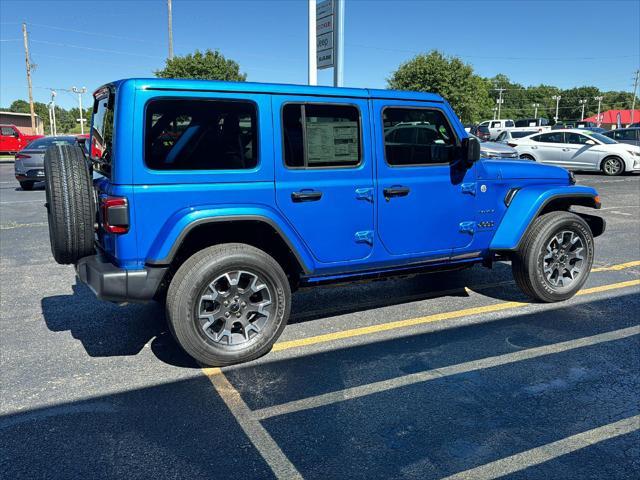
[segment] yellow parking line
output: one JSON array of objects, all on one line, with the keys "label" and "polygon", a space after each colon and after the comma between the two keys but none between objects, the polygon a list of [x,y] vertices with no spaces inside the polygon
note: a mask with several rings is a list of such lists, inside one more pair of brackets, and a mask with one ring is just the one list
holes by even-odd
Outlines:
[{"label": "yellow parking line", "polygon": [[610,266],[593,268],[591,271],[592,272],[617,271],[637,266],[640,266],[640,261],[630,261],[632,262],[623,263]]},{"label": "yellow parking line", "polygon": [[[344,339],[387,331],[462,317],[520,308],[531,304],[525,302],[504,302],[495,304],[430,315],[421,317],[368,326],[288,341],[276,343],[271,351],[279,351],[302,347]],[[578,292],[578,296],[635,286],[640,284],[640,280],[630,280],[622,282],[584,289]]]}]

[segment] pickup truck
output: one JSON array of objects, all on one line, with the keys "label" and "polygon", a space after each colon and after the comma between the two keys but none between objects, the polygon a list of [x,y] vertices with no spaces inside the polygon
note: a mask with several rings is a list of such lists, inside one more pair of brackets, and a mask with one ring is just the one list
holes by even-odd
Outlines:
[{"label": "pickup truck", "polygon": [[530,299],[555,303],[572,297],[587,280],[594,257],[594,237],[604,233],[604,220],[571,207],[601,208],[598,193],[593,187],[576,185],[572,174],[562,168],[525,161],[481,158],[479,140],[468,135],[449,104],[437,94],[383,90],[169,79],[127,79],[107,84],[95,92],[89,150],[59,144],[45,153],[45,176],[50,242],[56,262],[75,265],[77,275],[99,298],[113,302],[158,301],[165,305],[169,328],[179,345],[201,364],[220,366],[251,360],[268,352],[285,327],[291,310],[292,291],[324,284],[461,269],[477,264],[489,267],[496,261],[511,261],[515,281]]},{"label": "pickup truck", "polygon": [[21,150],[32,141],[43,136],[44,135],[25,135],[14,125],[1,124],[0,127],[0,153],[15,153]]}]

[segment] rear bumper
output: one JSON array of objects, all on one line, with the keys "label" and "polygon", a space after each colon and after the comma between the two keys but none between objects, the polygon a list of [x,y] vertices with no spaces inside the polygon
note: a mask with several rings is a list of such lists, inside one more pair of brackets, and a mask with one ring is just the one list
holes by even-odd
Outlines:
[{"label": "rear bumper", "polygon": [[103,255],[93,255],[81,259],[76,266],[76,272],[79,279],[89,287],[99,299],[115,302],[145,302],[153,299],[163,279],[168,267],[149,267],[139,270],[128,270],[122,269],[111,263]]}]

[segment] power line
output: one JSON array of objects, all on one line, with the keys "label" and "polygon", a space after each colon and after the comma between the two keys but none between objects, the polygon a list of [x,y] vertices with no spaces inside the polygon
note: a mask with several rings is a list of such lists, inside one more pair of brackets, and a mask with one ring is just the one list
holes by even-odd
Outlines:
[{"label": "power line", "polygon": [[72,29],[56,26],[37,23],[30,23],[29,26],[35,26],[43,28],[46,28],[74,33],[110,38],[147,43],[160,46],[160,44],[155,42],[151,42],[147,40],[131,37],[89,31]]},{"label": "power line", "polygon": [[34,38],[33,42],[37,43],[63,47],[68,48],[74,48],[86,50],[90,51],[94,51],[124,55],[157,59],[162,59],[163,57],[154,56],[142,54],[138,54],[129,52],[118,51],[114,50],[90,47],[83,46],[63,43],[53,42],[42,40],[35,40]]}]

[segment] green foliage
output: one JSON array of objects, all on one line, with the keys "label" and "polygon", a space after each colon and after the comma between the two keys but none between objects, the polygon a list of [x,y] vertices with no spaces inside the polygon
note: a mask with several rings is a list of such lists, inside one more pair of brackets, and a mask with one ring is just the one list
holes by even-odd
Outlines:
[{"label": "green foliage", "polygon": [[560,95],[559,116],[561,120],[575,120],[581,118],[581,105],[578,101],[585,99],[585,118],[597,114],[598,101],[593,97],[603,96],[601,111],[612,109],[630,109],[632,102],[632,94],[626,92],[602,91],[592,86],[578,87],[564,90],[551,85],[525,86],[512,82],[505,74],[498,74],[491,78],[483,78],[474,73],[473,68],[456,57],[447,57],[435,50],[418,56],[400,65],[388,81],[389,88],[401,90],[409,90],[438,93],[448,101],[464,123],[481,121],[493,118],[499,88],[504,89],[500,117],[513,119],[534,117],[535,108],[532,104],[538,104],[538,116],[552,120],[555,115],[556,102],[551,98],[555,95]]},{"label": "green foliage", "polygon": [[213,51],[208,49],[203,53],[197,50],[192,54],[188,54],[184,56],[176,56],[172,59],[167,59],[165,67],[162,69],[154,72],[157,77],[164,78],[186,78],[211,80],[242,81],[246,81],[246,74],[240,72],[240,67],[236,62],[230,59],[226,59],[219,51]]},{"label": "green foliage", "polygon": [[437,93],[446,98],[464,123],[481,117],[490,108],[491,102],[487,82],[481,77],[475,74],[471,65],[463,63],[460,59],[453,57],[448,57],[435,50],[427,54],[418,55],[411,60],[401,65],[388,80],[389,87],[395,89]]},{"label": "green foliage", "polygon": [[[77,120],[79,117],[79,108],[71,108],[70,111],[56,105],[55,109],[56,115],[57,134],[74,133],[80,133],[80,125]],[[43,122],[44,134],[50,134],[49,110],[47,104],[40,102],[34,102],[34,108],[35,112]],[[29,104],[26,100],[16,100],[9,106],[8,111],[20,113],[30,113]],[[85,133],[87,133],[91,118],[92,108],[87,108],[84,112],[83,118],[85,118]]]}]

